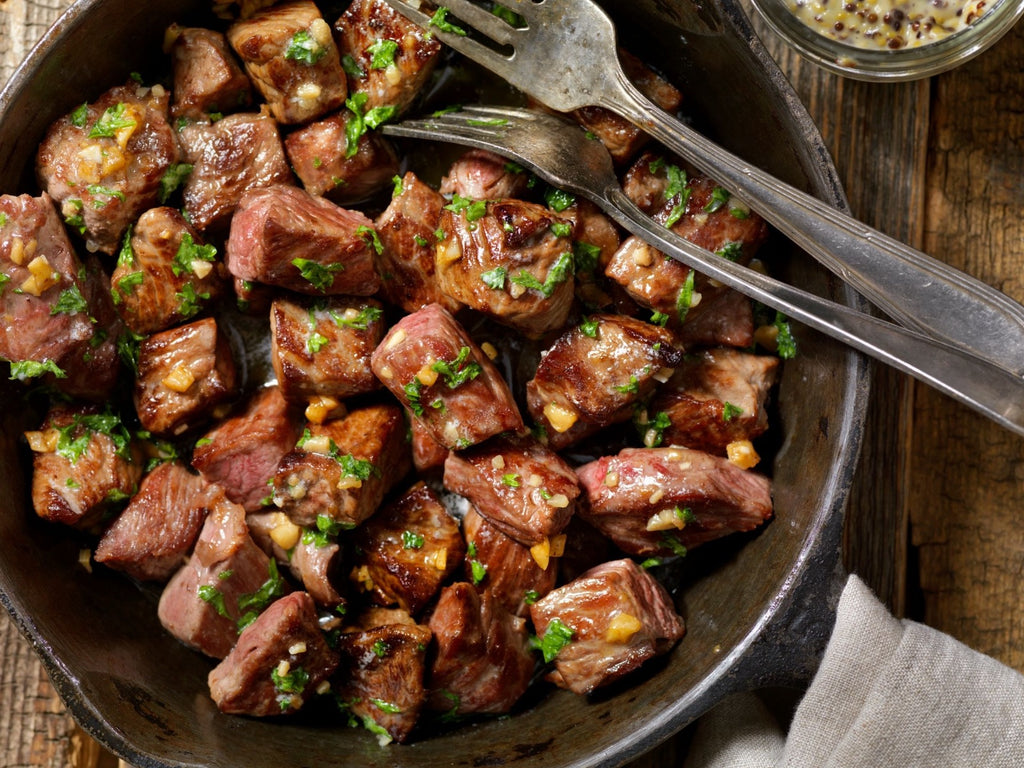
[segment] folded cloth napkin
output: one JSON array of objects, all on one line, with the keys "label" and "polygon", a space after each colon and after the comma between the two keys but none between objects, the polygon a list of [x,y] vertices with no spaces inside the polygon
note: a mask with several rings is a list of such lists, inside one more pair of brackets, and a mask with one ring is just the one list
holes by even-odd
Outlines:
[{"label": "folded cloth napkin", "polygon": [[684,767],[689,768],[947,768],[958,766],[977,768],[1024,768],[1024,677],[1008,667],[973,650],[941,632],[912,621],[895,619],[857,576],[849,576],[838,607],[836,625],[817,674],[796,709],[787,735],[766,705],[753,693],[732,696],[698,721]]}]

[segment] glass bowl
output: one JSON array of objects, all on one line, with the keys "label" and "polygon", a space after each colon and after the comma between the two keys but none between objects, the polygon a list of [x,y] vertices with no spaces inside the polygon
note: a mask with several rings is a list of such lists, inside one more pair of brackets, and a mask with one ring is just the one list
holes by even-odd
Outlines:
[{"label": "glass bowl", "polygon": [[[869,39],[851,34],[850,10],[856,0],[750,0],[769,26],[801,55],[829,71],[858,80],[889,82],[914,80],[952,69],[987,49],[1006,33],[1024,14],[1024,0],[982,0],[982,13],[972,14],[979,0],[946,0],[945,16],[952,18],[946,25],[956,29],[937,38],[922,31],[920,40],[905,22],[901,27],[903,44],[891,41],[895,28],[880,20],[872,26],[857,19],[863,31],[871,27],[879,31]],[[875,7],[884,6],[905,14],[909,5],[930,14],[935,11],[937,0],[876,0]],[[957,5],[966,10],[958,16],[952,14]],[[861,9],[872,4],[859,2]],[[838,33],[835,27],[836,21],[842,26]],[[837,39],[841,35],[850,35],[846,40]]]}]

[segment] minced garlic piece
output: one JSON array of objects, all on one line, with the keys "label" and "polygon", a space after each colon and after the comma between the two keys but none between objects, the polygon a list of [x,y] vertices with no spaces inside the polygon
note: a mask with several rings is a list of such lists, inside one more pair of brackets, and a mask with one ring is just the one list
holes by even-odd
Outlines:
[{"label": "minced garlic piece", "polygon": [[195,382],[195,377],[187,366],[183,364],[179,364],[161,382],[164,386],[173,391],[179,393],[183,393],[189,390]]},{"label": "minced garlic piece", "polygon": [[190,265],[192,272],[200,279],[207,277],[212,271],[214,267],[213,263],[198,259],[192,261]]},{"label": "minced garlic piece", "polygon": [[611,488],[617,487],[619,482],[619,473],[615,471],[608,471],[605,476],[604,481],[604,486]]},{"label": "minced garlic piece", "polygon": [[330,681],[325,679],[319,683],[315,690],[318,695],[323,695],[327,693],[331,690],[331,686]]},{"label": "minced garlic piece", "polygon": [[459,244],[454,237],[450,237],[436,247],[435,259],[437,268],[441,269],[461,259],[463,254]]},{"label": "minced garlic piece", "polygon": [[543,478],[539,474],[535,473],[531,473],[525,480],[526,484],[531,487],[538,488],[542,486],[543,482]]},{"label": "minced garlic piece", "polygon": [[755,466],[759,463],[760,459],[750,440],[740,440],[729,443],[726,447],[726,451],[729,461],[743,469],[749,469]]},{"label": "minced garlic piece", "polygon": [[307,644],[303,641],[298,641],[291,645],[288,649],[289,655],[299,655],[307,651]]},{"label": "minced garlic piece", "polygon": [[52,428],[44,431],[28,431],[24,433],[31,450],[38,453],[50,453],[56,451],[59,434],[58,430]]},{"label": "minced garlic piece", "polygon": [[489,359],[494,360],[498,357],[498,351],[492,343],[484,341],[481,345],[482,351],[486,354]]},{"label": "minced garlic piece", "polygon": [[298,86],[295,91],[296,96],[300,101],[307,102],[315,102],[322,95],[322,89],[316,82],[307,82]]},{"label": "minced garlic piece", "polygon": [[330,25],[322,18],[316,18],[311,23],[309,27],[309,31],[312,36],[319,46],[325,48],[331,45],[333,39]]},{"label": "minced garlic piece", "polygon": [[647,532],[653,532],[677,529],[681,529],[685,527],[685,519],[674,509],[665,509],[651,516],[647,521],[646,528]]},{"label": "minced garlic piece", "polygon": [[328,435],[316,435],[308,438],[303,441],[301,447],[306,452],[326,454],[330,453],[331,447],[331,441]]},{"label": "minced garlic piece", "polygon": [[384,69],[384,76],[391,86],[397,86],[402,80],[402,74],[400,69],[396,65],[392,64]]},{"label": "minced garlic piece", "polygon": [[443,571],[447,568],[448,552],[447,548],[442,548],[429,553],[424,558],[424,563],[439,571]]},{"label": "minced garlic piece", "polygon": [[315,424],[322,424],[336,408],[340,405],[340,401],[336,398],[324,395],[320,395],[311,398],[304,413],[306,420]]},{"label": "minced garlic piece", "polygon": [[25,244],[21,237],[15,237],[11,240],[9,256],[10,261],[19,266],[24,264],[25,256]]},{"label": "minced garlic piece", "polygon": [[622,612],[615,615],[609,623],[605,633],[605,641],[612,643],[623,644],[628,642],[643,626],[642,622],[636,617],[628,613]]},{"label": "minced garlic piece", "polygon": [[550,557],[560,557],[564,555],[566,540],[566,534],[560,534],[549,537],[550,547]]},{"label": "minced garlic piece", "polygon": [[383,366],[380,370],[378,375],[381,379],[385,380],[389,380],[394,377],[394,373],[390,366]]},{"label": "minced garlic piece", "polygon": [[92,573],[92,554],[90,550],[86,548],[79,550],[78,559],[79,564],[89,573]]},{"label": "minced garlic piece", "polygon": [[273,527],[270,531],[269,535],[275,544],[285,550],[289,550],[298,544],[302,531],[300,527],[296,524],[284,513],[276,512],[273,518]]},{"label": "minced garlic piece", "polygon": [[551,556],[551,544],[550,540],[547,536],[543,541],[530,547],[530,553],[538,567],[542,570],[546,570],[549,564]]},{"label": "minced garlic piece", "polygon": [[665,493],[664,488],[657,488],[650,496],[648,500],[649,504],[656,504],[664,497]]},{"label": "minced garlic piece", "polygon": [[404,328],[399,328],[393,332],[386,342],[385,349],[388,350],[392,349],[406,339],[407,334]]},{"label": "minced garlic piece", "polygon": [[570,408],[552,402],[544,406],[543,413],[546,418],[556,432],[563,433],[567,431],[575,424],[578,419],[578,414]]},{"label": "minced garlic piece", "polygon": [[424,386],[432,386],[436,381],[439,373],[432,368],[433,361],[432,360],[425,363],[419,371],[415,374],[415,378]]},{"label": "minced garlic piece", "polygon": [[23,291],[37,297],[51,287],[59,283],[61,275],[53,269],[45,256],[39,255],[32,259],[27,266],[30,275],[20,286]]},{"label": "minced garlic piece", "polygon": [[362,487],[363,482],[360,478],[349,475],[343,475],[336,485],[336,488],[340,490],[353,490]]},{"label": "minced garlic piece", "polygon": [[276,670],[277,674],[281,677],[284,677],[288,675],[290,671],[290,661],[282,659],[278,664]]},{"label": "minced garlic piece", "polygon": [[641,245],[632,252],[632,261],[636,266],[649,267],[653,262],[653,257],[651,251],[648,247]]},{"label": "minced garlic piece", "polygon": [[494,456],[491,461],[492,468],[496,470],[500,470],[504,469],[505,465],[505,461],[503,456],[499,454]]},{"label": "minced garlic piece", "polygon": [[370,575],[368,567],[364,565],[360,565],[351,572],[351,580],[357,584],[364,591],[368,592],[374,590],[374,583]]},{"label": "minced garlic piece", "polygon": [[565,508],[569,506],[569,499],[565,494],[559,493],[560,494],[555,494],[546,500],[548,505],[554,508]]},{"label": "minced garlic piece", "polygon": [[759,326],[754,333],[754,340],[757,345],[771,352],[777,351],[778,343],[777,341],[778,337],[779,329],[775,324]]}]

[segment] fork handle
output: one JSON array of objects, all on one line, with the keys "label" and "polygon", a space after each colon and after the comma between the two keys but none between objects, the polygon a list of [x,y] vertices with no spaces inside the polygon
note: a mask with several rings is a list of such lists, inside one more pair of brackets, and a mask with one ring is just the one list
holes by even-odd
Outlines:
[{"label": "fork handle", "polygon": [[878,231],[739,159],[656,106],[633,86],[619,68],[619,81],[610,84],[607,93],[598,95],[600,105],[622,115],[741,198],[793,242],[864,295],[890,317],[905,326],[973,352],[1016,374],[1024,373],[1024,307],[992,287]]},{"label": "fork handle", "polygon": [[648,217],[616,185],[603,190],[602,209],[622,226],[664,252],[707,276],[731,287],[809,326],[885,363],[931,386],[1020,435],[1024,435],[1024,378],[960,348],[795,288],[696,246]]}]

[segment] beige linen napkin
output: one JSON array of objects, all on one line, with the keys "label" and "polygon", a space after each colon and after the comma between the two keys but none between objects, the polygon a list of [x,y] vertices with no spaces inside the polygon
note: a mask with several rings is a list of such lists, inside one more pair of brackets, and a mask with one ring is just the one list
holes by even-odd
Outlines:
[{"label": "beige linen napkin", "polygon": [[944,634],[913,621],[894,619],[857,576],[850,576],[838,606],[836,626],[818,672],[797,709],[788,734],[784,734],[769,710],[754,694],[741,694],[728,699],[698,722],[685,768],[943,768],[958,766],[977,768],[1024,768],[1024,676]]}]

